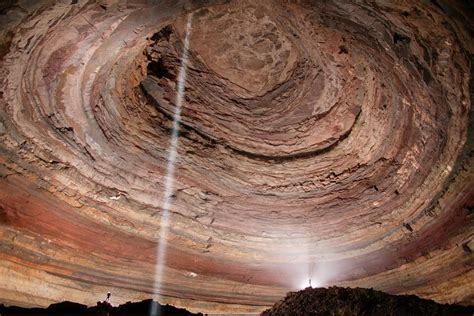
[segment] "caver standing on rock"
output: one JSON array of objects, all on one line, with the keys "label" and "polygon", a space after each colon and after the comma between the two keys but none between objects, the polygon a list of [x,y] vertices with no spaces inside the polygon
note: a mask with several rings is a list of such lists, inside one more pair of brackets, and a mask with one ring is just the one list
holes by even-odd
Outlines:
[{"label": "caver standing on rock", "polygon": [[107,295],[105,302],[110,304],[110,302],[111,292],[108,292]]}]

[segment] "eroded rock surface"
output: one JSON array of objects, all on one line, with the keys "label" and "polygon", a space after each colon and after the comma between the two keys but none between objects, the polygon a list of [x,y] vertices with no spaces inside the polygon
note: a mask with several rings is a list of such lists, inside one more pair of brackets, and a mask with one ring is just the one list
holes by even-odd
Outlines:
[{"label": "eroded rock surface", "polygon": [[152,1],[148,0],[3,1],[1,5],[0,78],[0,302],[23,306],[45,306],[65,299],[91,305],[111,289],[115,304],[154,297],[155,268],[163,213],[163,198],[171,131],[176,102],[176,87],[188,18],[192,15],[188,66],[167,238],[167,254],[159,300],[197,312],[256,313],[266,309],[292,289],[304,287],[309,277],[318,285],[371,287],[394,294],[414,294],[443,303],[473,304],[474,194],[472,79],[473,30],[469,2],[441,1]]}]

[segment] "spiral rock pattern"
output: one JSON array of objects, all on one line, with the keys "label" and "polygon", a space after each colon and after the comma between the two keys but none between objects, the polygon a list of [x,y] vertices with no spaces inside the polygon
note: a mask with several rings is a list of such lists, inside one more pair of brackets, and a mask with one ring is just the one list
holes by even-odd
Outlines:
[{"label": "spiral rock pattern", "polygon": [[[371,287],[391,293],[411,293],[440,302],[473,303],[473,214],[474,195],[472,81],[473,28],[459,4],[443,1],[419,2],[407,1],[139,1],[42,1],[18,1],[3,9],[0,90],[1,187],[0,194],[1,270],[0,299],[10,304],[43,306],[64,299],[91,304],[112,288],[115,303],[152,297],[157,244],[167,242],[167,256],[160,301],[204,312],[260,312],[311,277],[319,285]],[[159,241],[165,176],[186,21],[188,15],[193,14],[186,85],[182,111],[168,239]]]}]

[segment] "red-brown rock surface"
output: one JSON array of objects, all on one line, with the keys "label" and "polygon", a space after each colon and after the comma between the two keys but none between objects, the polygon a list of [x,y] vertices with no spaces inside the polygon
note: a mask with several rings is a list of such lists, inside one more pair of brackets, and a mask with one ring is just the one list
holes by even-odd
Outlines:
[{"label": "red-brown rock surface", "polygon": [[[0,3],[0,303],[28,306],[44,306],[66,300],[92,305],[110,289],[114,304],[151,297],[198,312],[251,313],[264,310],[292,290],[305,286],[310,276],[314,284],[369,287],[395,294],[414,294],[443,303],[473,304],[474,164],[474,116],[472,106],[472,12],[468,1],[267,1],[13,0]],[[163,211],[168,152],[176,98],[176,82],[180,66],[187,21],[192,15],[188,66],[167,238],[167,253],[160,293],[153,293]]]}]

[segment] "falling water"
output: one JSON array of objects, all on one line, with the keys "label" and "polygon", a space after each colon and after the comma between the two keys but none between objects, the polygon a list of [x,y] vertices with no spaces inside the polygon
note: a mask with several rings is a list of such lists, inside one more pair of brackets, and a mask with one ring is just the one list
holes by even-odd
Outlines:
[{"label": "falling water", "polygon": [[[158,295],[160,291],[166,257],[166,244],[169,227],[170,216],[169,211],[174,182],[175,164],[176,160],[179,131],[179,126],[181,118],[181,110],[184,92],[185,82],[187,72],[187,68],[189,41],[192,19],[192,14],[190,14],[187,21],[185,37],[177,83],[177,89],[175,113],[173,122],[173,126],[167,164],[167,174],[165,180],[165,186],[164,199],[162,208],[163,212],[161,220],[161,226],[159,240],[159,245],[157,251],[157,261],[155,267],[154,289],[154,293]],[[150,312],[150,316],[154,316],[159,315],[160,312],[156,305],[152,305]]]}]

